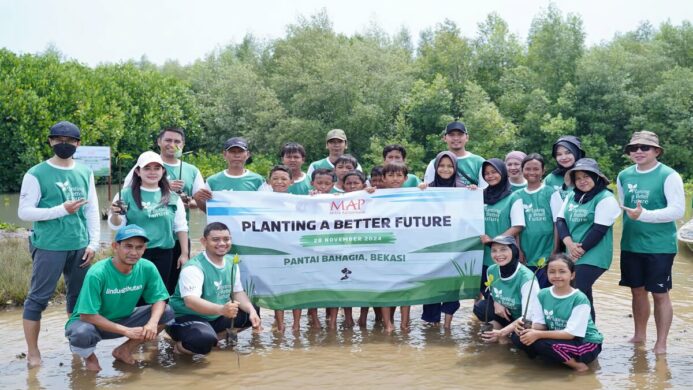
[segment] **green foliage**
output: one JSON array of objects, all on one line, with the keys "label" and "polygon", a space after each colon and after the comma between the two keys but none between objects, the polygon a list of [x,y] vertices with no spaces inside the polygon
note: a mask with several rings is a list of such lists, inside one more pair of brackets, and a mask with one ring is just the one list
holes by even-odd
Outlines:
[{"label": "green foliage", "polygon": [[464,120],[470,132],[469,150],[485,157],[503,157],[511,148],[544,154],[551,168],[550,147],[559,136],[572,133],[582,138],[589,157],[596,157],[604,171],[612,177],[630,163],[621,152],[633,131],[648,129],[658,133],[665,150],[662,160],[690,179],[693,175],[689,154],[693,147],[693,28],[688,20],[677,26],[667,22],[656,28],[648,23],[592,47],[585,47],[582,22],[577,15],[565,15],[553,4],[534,18],[525,43],[520,41],[497,14],[487,15],[472,38],[466,38],[454,22],[447,20],[422,33],[415,45],[406,29],[391,36],[374,24],[352,37],[336,33],[325,11],[297,20],[282,38],[264,41],[248,35],[241,42],[224,47],[185,67],[171,60],[159,68],[145,59],[90,68],[64,58],[55,47],[36,55],[18,55],[0,48],[0,148],[9,158],[0,159],[0,191],[18,190],[25,170],[52,155],[46,140],[49,126],[60,120],[71,120],[83,130],[83,145],[109,145],[114,157],[125,153],[135,157],[145,150],[156,149],[155,137],[162,127],[174,125],[186,128],[186,149],[196,151],[186,160],[199,167],[205,177],[226,168],[220,147],[229,136],[245,136],[250,143],[254,161],[247,167],[264,175],[279,161],[279,148],[288,141],[301,142],[307,151],[306,164],[325,157],[325,133],[333,128],[343,128],[348,136],[348,152],[356,156],[365,168],[382,163],[382,147],[395,142],[407,147],[409,168],[420,176],[429,160],[446,147],[440,136],[445,125],[454,118]]}]

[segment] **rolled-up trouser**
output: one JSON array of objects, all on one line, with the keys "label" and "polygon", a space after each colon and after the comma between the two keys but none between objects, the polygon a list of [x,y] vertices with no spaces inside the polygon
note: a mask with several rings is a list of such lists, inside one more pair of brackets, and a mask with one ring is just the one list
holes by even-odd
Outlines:
[{"label": "rolled-up trouser", "polygon": [[[93,353],[98,342],[104,339],[113,339],[123,337],[123,335],[104,331],[101,330],[94,325],[80,320],[76,320],[69,325],[65,331],[65,335],[69,341],[71,351],[86,359]],[[138,327],[146,325],[151,317],[151,305],[136,307],[130,316],[115,322],[126,327]],[[164,325],[174,321],[174,312],[167,304],[164,311],[159,321],[159,325]]]},{"label": "rolled-up trouser", "polygon": [[66,307],[68,314],[73,311],[86,274],[89,267],[80,268],[86,248],[70,251],[59,251],[45,250],[29,246],[32,258],[32,270],[29,293],[24,303],[23,318],[27,320],[39,321],[49,301],[54,294],[61,274],[63,274],[66,287]]},{"label": "rolled-up trouser", "polygon": [[[176,318],[174,323],[167,328],[167,332],[173,340],[180,341],[185,349],[196,354],[208,354],[218,341],[217,334],[232,327],[232,319],[222,316],[210,321],[201,317],[193,315],[184,315]],[[233,321],[233,327],[236,329],[243,329],[251,326],[248,313],[239,310],[237,315]]]},{"label": "rolled-up trouser", "polygon": [[429,304],[424,304],[422,313],[421,318],[424,321],[432,323],[436,323],[441,321],[441,313],[452,315],[459,309],[460,305],[460,301],[452,301],[448,302]]}]

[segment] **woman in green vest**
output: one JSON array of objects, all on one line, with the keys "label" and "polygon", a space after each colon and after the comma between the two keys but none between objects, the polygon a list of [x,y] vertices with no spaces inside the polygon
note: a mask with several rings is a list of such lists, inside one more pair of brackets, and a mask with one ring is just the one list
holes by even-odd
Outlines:
[{"label": "woman in green vest", "polygon": [[575,281],[576,287],[586,295],[592,305],[591,314],[594,321],[595,313],[593,305],[592,286],[603,273],[610,268],[613,255],[613,225],[622,211],[614,195],[607,187],[609,181],[600,170],[596,160],[584,158],[577,161],[574,167],[565,174],[565,183],[570,186],[574,184],[575,188],[566,197],[556,221],[556,227],[560,238],[566,247],[566,252],[576,264],[576,276]]},{"label": "woman in green vest", "polygon": [[481,242],[485,245],[482,270],[482,278],[480,288],[481,293],[488,297],[485,291],[486,274],[488,267],[494,264],[491,255],[490,245],[492,238],[500,235],[517,237],[525,226],[525,219],[521,199],[511,190],[506,167],[504,162],[496,157],[485,161],[482,165],[483,178],[488,184],[483,193],[485,221],[485,234],[480,236]]},{"label": "woman in green vest", "polygon": [[116,230],[128,224],[136,224],[144,228],[150,240],[142,257],[155,263],[164,284],[168,283],[173,260],[173,249],[175,245],[174,233],[178,237],[181,247],[181,256],[176,260],[179,268],[188,261],[188,227],[183,202],[175,193],[171,191],[163,161],[159,155],[150,150],[141,154],[138,158],[130,186],[123,189],[120,194],[115,196],[108,221],[110,227]]}]

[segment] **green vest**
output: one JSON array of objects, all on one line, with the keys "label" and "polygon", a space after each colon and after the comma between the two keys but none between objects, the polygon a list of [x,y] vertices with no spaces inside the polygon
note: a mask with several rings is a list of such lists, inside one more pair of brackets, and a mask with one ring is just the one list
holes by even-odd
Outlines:
[{"label": "green vest", "polygon": [[[619,173],[618,177],[623,190],[624,207],[635,208],[639,200],[644,208],[651,211],[667,207],[667,202],[664,192],[664,184],[668,176],[675,172],[672,168],[660,163],[655,169],[646,173],[637,173],[635,164]],[[623,219],[623,233],[621,241],[621,250],[639,253],[677,253],[676,227],[675,222],[659,223],[650,223],[632,220],[624,212]]]},{"label": "green vest", "polygon": [[[518,268],[513,275],[506,279],[501,278],[500,271],[500,267],[496,264],[489,266],[487,273],[487,277],[493,274],[493,283],[491,284],[490,291],[493,297],[494,301],[499,303],[505,307],[510,311],[512,319],[516,319],[522,316],[522,311],[523,299],[527,299],[527,297],[523,297],[521,293],[522,286],[529,281],[533,281],[534,275],[532,271],[524,265],[518,263]],[[538,289],[538,285],[533,287]]]},{"label": "green vest", "polygon": [[522,184],[517,185],[511,182],[511,191],[515,192],[516,191],[523,189],[527,187],[527,183],[526,182]]},{"label": "green vest", "polygon": [[[611,192],[605,189],[588,202],[583,204],[578,204],[574,199],[574,194],[572,191],[567,195],[568,201],[565,207],[564,214],[566,223],[572,238],[574,242],[582,242],[586,234],[594,222],[595,210],[598,203],[603,199],[614,196]],[[605,269],[609,269],[612,261],[613,251],[613,226],[610,226],[603,238],[598,242],[596,246],[586,252],[576,263],[578,265],[591,265]]]},{"label": "green vest", "polygon": [[298,182],[293,182],[288,188],[288,193],[299,195],[308,195],[312,188],[310,184],[310,178],[306,175],[304,175],[304,179]]},{"label": "green vest", "polygon": [[[205,258],[204,252],[201,252],[186,263],[182,268],[191,267],[195,267],[202,271],[204,278],[201,298],[205,300],[219,305],[223,305],[230,300],[234,282],[232,278],[233,261],[231,256],[225,256],[225,259],[223,268],[218,268]],[[180,288],[177,284],[176,289],[170,300],[170,305],[174,312],[176,317],[188,315],[195,315],[206,319],[212,321],[220,317],[219,315],[206,315],[196,312],[185,305],[185,300],[181,297]],[[234,279],[238,270],[238,266],[235,266],[235,270],[233,277]]]},{"label": "green vest", "polygon": [[522,201],[526,225],[520,234],[521,244],[528,266],[536,266],[539,259],[544,257],[547,261],[553,250],[554,242],[554,226],[551,205],[551,198],[555,190],[551,186],[544,185],[540,189],[532,193],[528,193],[525,189],[515,192]]},{"label": "green vest", "polygon": [[261,176],[254,172],[246,170],[244,174],[239,177],[230,177],[226,175],[226,171],[222,171],[209,177],[206,182],[212,191],[257,191],[265,181]]},{"label": "green vest", "polygon": [[560,195],[561,195],[561,199],[565,200],[565,199],[569,192],[575,187],[571,186],[564,189],[564,176],[554,174],[550,172],[544,179],[544,184],[548,186],[553,188],[555,191],[559,191]]},{"label": "green vest", "polygon": [[[508,230],[511,226],[510,213],[513,202],[517,199],[517,195],[514,193],[491,205],[484,205],[485,227],[485,234],[493,238]],[[490,245],[484,245],[484,260],[483,265],[490,266],[494,264],[494,263],[491,257],[491,249]]]},{"label": "green vest", "polygon": [[[481,157],[472,153],[471,153],[464,158],[457,158],[456,164],[458,173],[461,180],[466,186],[479,184],[479,175],[482,169],[482,165],[485,160]],[[467,179],[464,174],[472,180]]]},{"label": "green vest", "polygon": [[[72,169],[64,169],[56,168],[45,161],[32,167],[27,173],[35,177],[39,183],[41,195],[37,208],[50,208],[71,200],[86,199],[91,202],[97,202],[97,199],[88,199],[91,171],[88,167],[76,162]],[[37,248],[45,250],[62,251],[78,250],[86,247],[89,242],[89,238],[84,207],[81,207],[77,212],[55,219],[33,222],[33,234],[31,238],[32,245]]]},{"label": "green vest", "polygon": [[123,201],[128,205],[128,210],[126,216],[128,224],[136,224],[143,228],[147,233],[149,240],[147,244],[148,249],[154,248],[169,249],[174,247],[175,243],[174,223],[174,219],[177,208],[178,195],[172,192],[167,205],[160,204],[161,200],[161,191],[147,191],[141,188],[141,196],[142,210],[138,207],[132,195],[132,190],[130,186],[122,190]]},{"label": "green vest", "polygon": [[[167,172],[167,178],[169,182],[175,180],[183,180],[185,184],[184,185],[183,190],[190,198],[193,194],[193,185],[198,173],[198,169],[192,165],[181,161],[182,167],[182,176],[181,173],[181,165],[171,165],[164,163],[164,166]],[[186,208],[186,218],[189,223],[190,220],[190,210]]]},{"label": "green vest", "polygon": [[[590,308],[590,303],[586,295],[579,290],[575,289],[571,294],[561,297],[555,297],[551,292],[552,288],[550,287],[541,290],[538,295],[538,299],[542,307],[545,323],[549,330],[561,330],[565,329],[575,307],[581,305],[586,305]],[[588,316],[588,323],[585,335],[582,341],[599,344],[603,342],[603,337],[596,327],[591,317]]]}]

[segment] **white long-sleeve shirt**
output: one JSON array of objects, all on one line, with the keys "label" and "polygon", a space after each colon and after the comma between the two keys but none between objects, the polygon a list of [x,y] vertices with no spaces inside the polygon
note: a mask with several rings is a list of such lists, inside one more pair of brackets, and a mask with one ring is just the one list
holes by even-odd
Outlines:
[{"label": "white long-sleeve shirt", "polygon": [[[69,215],[63,204],[61,204],[48,208],[41,208],[37,207],[41,199],[41,190],[38,178],[28,173],[23,176],[18,207],[18,216],[21,220],[29,222],[44,221],[60,218]],[[83,206],[89,238],[88,248],[95,251],[99,250],[100,231],[99,210],[98,199],[95,187],[95,182],[93,174],[90,174],[88,193],[87,199],[89,201]],[[48,161],[48,164],[57,169],[70,169],[75,166],[66,168],[55,165]]]}]

